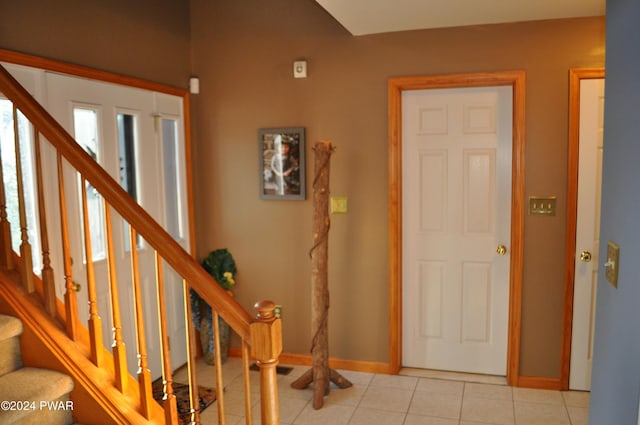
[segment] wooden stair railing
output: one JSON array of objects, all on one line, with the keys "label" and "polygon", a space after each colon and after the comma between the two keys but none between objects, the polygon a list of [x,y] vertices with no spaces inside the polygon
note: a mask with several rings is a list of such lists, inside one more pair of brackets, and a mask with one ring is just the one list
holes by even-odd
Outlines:
[{"label": "wooden stair railing", "polygon": [[[0,66],[0,92],[12,103],[16,154],[17,193],[19,208],[21,242],[18,262],[14,261],[10,225],[7,218],[7,198],[2,167],[0,162],[0,267],[9,270],[19,267],[20,279],[27,293],[36,292],[26,216],[20,154],[21,146],[18,111],[32,125],[35,162],[35,180],[43,264],[41,296],[44,308],[52,319],[60,319],[70,340],[80,342],[79,332],[84,325],[89,329],[89,359],[99,369],[105,364],[101,319],[96,296],[95,275],[91,258],[91,241],[86,192],[82,189],[82,223],[70,223],[67,209],[63,168],[70,165],[80,177],[81,187],[88,183],[100,194],[104,201],[106,251],[113,333],[111,350],[114,387],[123,394],[128,394],[130,382],[123,339],[114,253],[111,211],[115,210],[130,226],[130,247],[136,247],[138,235],[155,250],[155,280],[159,306],[145,306],[142,301],[137,250],[131,249],[131,274],[134,288],[136,347],[138,357],[137,386],[132,393],[138,394],[137,411],[148,420],[159,421],[154,415],[150,373],[147,364],[147,355],[143,308],[157,308],[161,334],[162,372],[164,384],[164,423],[179,424],[173,385],[164,299],[163,260],[182,278],[183,295],[187,301],[191,287],[212,307],[213,315],[216,365],[221,365],[219,341],[218,315],[224,319],[241,339],[245,398],[245,424],[252,424],[249,373],[250,358],[255,359],[260,371],[260,401],[262,425],[279,425],[279,412],[276,367],[282,348],[281,320],[274,315],[275,304],[267,301],[256,303],[257,316],[253,318],[236,300],[229,296],[197,262],[101,167],[82,148],[12,76],[4,67]],[[47,141],[56,151],[59,214],[62,237],[64,288],[63,300],[56,299],[50,259],[45,196],[43,188],[42,145]],[[69,226],[74,226],[84,232],[83,245],[85,256],[89,306],[89,319],[85,325],[79,322],[69,243]],[[187,333],[188,370],[191,398],[190,423],[200,424],[195,365],[194,330],[186,319]],[[226,424],[222,373],[221,367],[216,367],[218,424]],[[191,318],[190,303],[185,301],[186,317]]]}]

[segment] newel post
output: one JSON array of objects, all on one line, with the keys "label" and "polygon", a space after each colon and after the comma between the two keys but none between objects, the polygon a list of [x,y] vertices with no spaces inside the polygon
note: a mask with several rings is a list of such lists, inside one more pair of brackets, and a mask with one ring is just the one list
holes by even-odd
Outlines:
[{"label": "newel post", "polygon": [[261,420],[262,425],[280,425],[279,405],[276,368],[282,349],[282,327],[281,320],[275,316],[275,304],[271,301],[260,301],[253,306],[257,312],[256,320],[250,326],[250,332],[251,354],[260,369]]}]

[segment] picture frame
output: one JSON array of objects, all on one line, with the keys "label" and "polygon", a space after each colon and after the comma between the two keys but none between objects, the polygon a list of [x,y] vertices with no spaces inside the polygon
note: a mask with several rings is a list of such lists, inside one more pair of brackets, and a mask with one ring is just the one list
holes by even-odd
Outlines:
[{"label": "picture frame", "polygon": [[306,176],[305,153],[305,129],[301,127],[281,127],[279,128],[262,128],[258,130],[259,164],[260,183],[259,192],[261,199],[289,200],[306,200]]}]

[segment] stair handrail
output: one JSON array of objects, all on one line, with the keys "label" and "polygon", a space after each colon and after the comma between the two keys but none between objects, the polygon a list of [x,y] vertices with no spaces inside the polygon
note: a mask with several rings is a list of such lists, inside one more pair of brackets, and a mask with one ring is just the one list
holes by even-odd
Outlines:
[{"label": "stair handrail", "polygon": [[189,284],[234,330],[245,341],[250,342],[250,325],[254,320],[238,302],[227,294],[187,251],[181,246],[99,165],[79,146],[74,139],[15,79],[4,67],[0,65],[0,90],[58,151],[67,162],[77,170],[134,229],[145,239],[176,272],[186,280]]}]

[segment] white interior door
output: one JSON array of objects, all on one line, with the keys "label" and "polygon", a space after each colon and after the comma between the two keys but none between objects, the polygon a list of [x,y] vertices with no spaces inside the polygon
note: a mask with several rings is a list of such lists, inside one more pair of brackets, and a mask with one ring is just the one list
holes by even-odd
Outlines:
[{"label": "white interior door", "polygon": [[[186,214],[181,209],[186,208],[184,182],[180,173],[184,173],[184,146],[181,104],[181,99],[138,89],[57,74],[47,73],[48,110],[76,139],[81,146],[121,184],[126,191],[179,241],[187,248]],[[114,212],[112,216],[116,266],[123,335],[126,346],[129,372],[135,374],[138,367],[134,301],[131,273],[131,243],[129,237],[129,226]],[[112,316],[107,270],[103,199],[88,185],[86,189],[89,207],[93,262],[96,274],[98,308],[102,318],[104,342],[108,348],[112,342]],[[149,368],[154,378],[161,376],[161,362],[155,275],[155,251],[141,238],[137,238],[137,248]],[[180,280],[169,270],[165,270],[165,284],[172,364],[174,368],[186,363],[186,353],[183,298]],[[81,284],[78,300],[80,318],[85,322],[88,317],[85,256],[80,229],[74,225],[70,233],[74,280]],[[70,204],[76,206],[68,209],[69,221],[76,224],[82,219],[80,197],[82,188],[75,172],[67,168],[65,175],[65,186]],[[58,285],[64,284],[59,278]]]},{"label": "white interior door", "polygon": [[598,269],[601,177],[602,173],[604,95],[604,79],[582,79],[580,83],[579,156],[578,177],[575,268],[574,281],[574,297],[570,376],[570,388],[576,390],[590,390],[591,368],[593,348],[593,332],[595,320],[596,292]]},{"label": "white interior door", "polygon": [[404,91],[402,96],[403,194],[403,366],[411,367],[506,375],[507,357],[509,295],[512,125],[512,87],[483,87],[471,88]]}]

